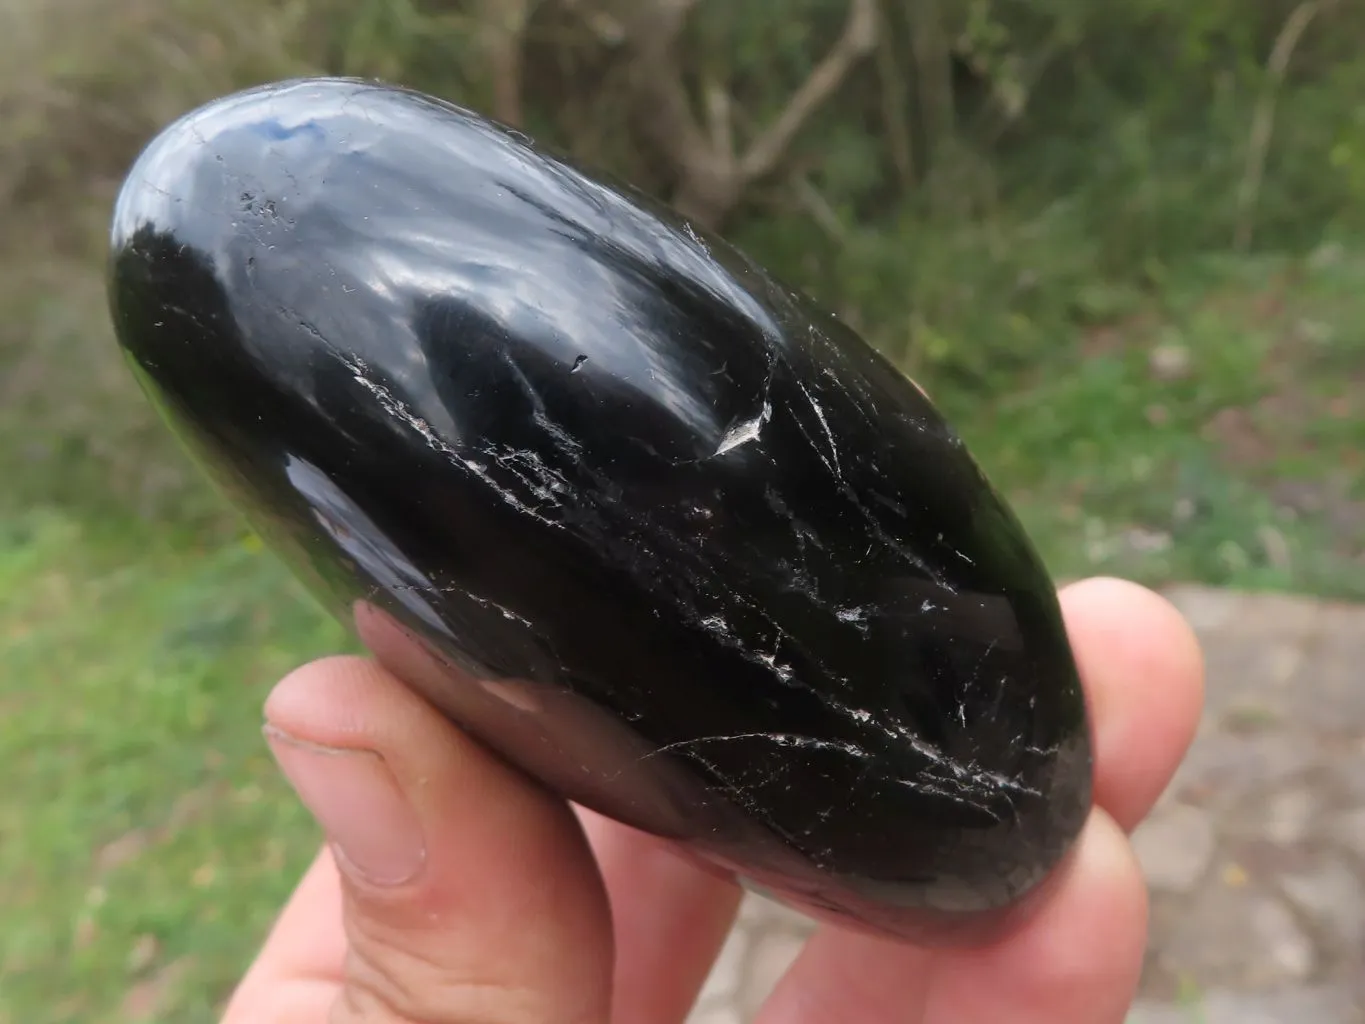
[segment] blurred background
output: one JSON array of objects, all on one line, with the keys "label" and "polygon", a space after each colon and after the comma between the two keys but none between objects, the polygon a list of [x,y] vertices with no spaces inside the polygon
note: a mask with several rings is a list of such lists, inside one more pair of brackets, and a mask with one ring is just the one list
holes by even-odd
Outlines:
[{"label": "blurred background", "polygon": [[[1365,599],[1365,7],[1354,0],[782,0],[0,0],[0,778],[0,1022],[210,1021],[317,842],[314,830],[276,781],[257,729],[264,688],[303,659],[350,645],[199,480],[135,389],[112,344],[101,278],[109,203],[137,149],[174,116],[236,87],[322,72],[383,78],[464,102],[667,198],[839,312],[928,389],[1017,507],[1058,577],[1115,573],[1160,586],[1190,583],[1224,632],[1261,615],[1263,636],[1295,616],[1365,632],[1347,602]],[[1201,980],[1154,960],[1152,989],[1165,1007],[1198,1003]],[[1340,945],[1272,982],[1311,987],[1356,955]],[[1221,824],[1186,822],[1166,845],[1182,850]],[[1235,888],[1256,872],[1227,876],[1212,852],[1202,867]],[[1243,712],[1237,736],[1275,723]]]}]

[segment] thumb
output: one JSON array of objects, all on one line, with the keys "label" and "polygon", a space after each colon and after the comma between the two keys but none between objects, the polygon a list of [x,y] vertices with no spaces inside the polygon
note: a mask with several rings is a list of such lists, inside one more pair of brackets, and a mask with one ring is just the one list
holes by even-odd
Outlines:
[{"label": "thumb", "polygon": [[599,875],[578,823],[569,809],[471,741],[414,693],[370,660],[337,657],[306,667],[281,682],[266,703],[266,736],[284,773],[327,834],[339,874],[347,952],[330,1024],[603,1024],[609,1019],[612,960],[610,912]]}]

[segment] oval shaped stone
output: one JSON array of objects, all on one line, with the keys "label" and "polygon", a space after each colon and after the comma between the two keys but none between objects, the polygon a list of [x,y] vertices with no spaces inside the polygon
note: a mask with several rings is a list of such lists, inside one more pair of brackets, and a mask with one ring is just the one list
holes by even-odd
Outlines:
[{"label": "oval shaped stone", "polygon": [[543,151],[524,136],[428,96],[363,82],[322,78],[261,87],[211,103],[171,125],[144,150],[122,188],[113,219],[109,293],[118,338],[143,387],[200,463],[267,541],[387,666],[473,735],[560,795],[662,837],[811,913],[919,942],[977,939],[1014,921],[1070,846],[1090,807],[1091,763],[1086,706],[1049,577],[1020,525],[924,394],[852,331],[734,250],[633,190]]}]

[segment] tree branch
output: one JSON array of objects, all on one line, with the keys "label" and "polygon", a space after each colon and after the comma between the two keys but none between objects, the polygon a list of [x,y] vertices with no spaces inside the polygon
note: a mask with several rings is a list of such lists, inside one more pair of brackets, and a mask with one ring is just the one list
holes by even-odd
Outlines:
[{"label": "tree branch", "polygon": [[677,54],[677,44],[688,15],[700,0],[564,0],[593,26],[610,26],[609,35],[629,50],[633,98],[643,129],[652,144],[672,164],[678,180],[672,203],[684,217],[714,228],[735,208],[749,184],[775,171],[804,123],[838,89],[852,67],[876,46],[879,33],[877,0],[851,0],[843,34],[794,94],[776,119],[737,157],[733,138],[732,97],[716,82],[704,86],[702,118],[694,108]]},{"label": "tree branch", "polygon": [[735,157],[735,148],[733,128],[732,99],[729,93],[719,82],[709,82],[705,91],[707,118],[707,124],[713,151],[718,157],[728,162],[733,162]]},{"label": "tree branch", "polygon": [[1266,84],[1254,113],[1248,148],[1247,163],[1238,194],[1238,221],[1234,236],[1234,248],[1243,252],[1250,246],[1254,229],[1255,209],[1264,175],[1266,162],[1273,133],[1278,97],[1294,51],[1311,22],[1320,12],[1334,5],[1335,0],[1304,0],[1293,10],[1280,30],[1268,59]]},{"label": "tree branch", "polygon": [[876,46],[879,26],[876,0],[852,0],[843,34],[826,56],[798,89],[779,116],[747,149],[739,164],[739,171],[746,182],[767,175],[774,170],[804,123],[839,87],[851,69]]},{"label": "tree branch", "polygon": [[484,57],[487,64],[492,92],[492,114],[498,120],[515,127],[523,123],[522,77],[524,36],[533,0],[480,0],[478,7],[478,25]]},{"label": "tree branch", "polygon": [[[952,78],[952,48],[946,32],[942,0],[905,0],[906,15],[910,28],[916,76],[917,107],[923,130],[922,170],[928,177],[931,192],[937,193],[942,187],[942,175],[935,172],[939,148],[954,135],[956,124],[956,101]],[[936,193],[933,198],[936,206],[938,197]]]},{"label": "tree branch", "polygon": [[896,41],[893,33],[884,23],[876,49],[882,108],[882,119],[888,138],[891,155],[903,189],[907,191],[915,184],[916,172],[914,145],[911,133],[911,120],[907,102],[907,84],[896,50]]},{"label": "tree branch", "polygon": [[632,50],[633,64],[631,76],[636,90],[637,101],[646,113],[643,123],[652,141],[682,172],[710,149],[705,132],[694,114],[676,54],[676,45],[687,15],[698,0],[629,0],[626,12],[618,16],[624,43]]}]

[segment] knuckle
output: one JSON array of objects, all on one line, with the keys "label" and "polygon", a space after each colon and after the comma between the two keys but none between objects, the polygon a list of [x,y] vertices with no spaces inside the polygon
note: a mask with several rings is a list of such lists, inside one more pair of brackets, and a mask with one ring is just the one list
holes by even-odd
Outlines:
[{"label": "knuckle", "polygon": [[533,988],[468,976],[432,952],[458,945],[458,939],[417,932],[394,933],[400,931],[352,921],[345,985],[337,1012],[345,1024],[561,1024],[548,1011],[545,994]]},{"label": "knuckle", "polygon": [[411,982],[393,977],[388,971],[372,970],[352,977],[340,997],[339,1024],[559,1024],[506,989],[468,984]]}]

